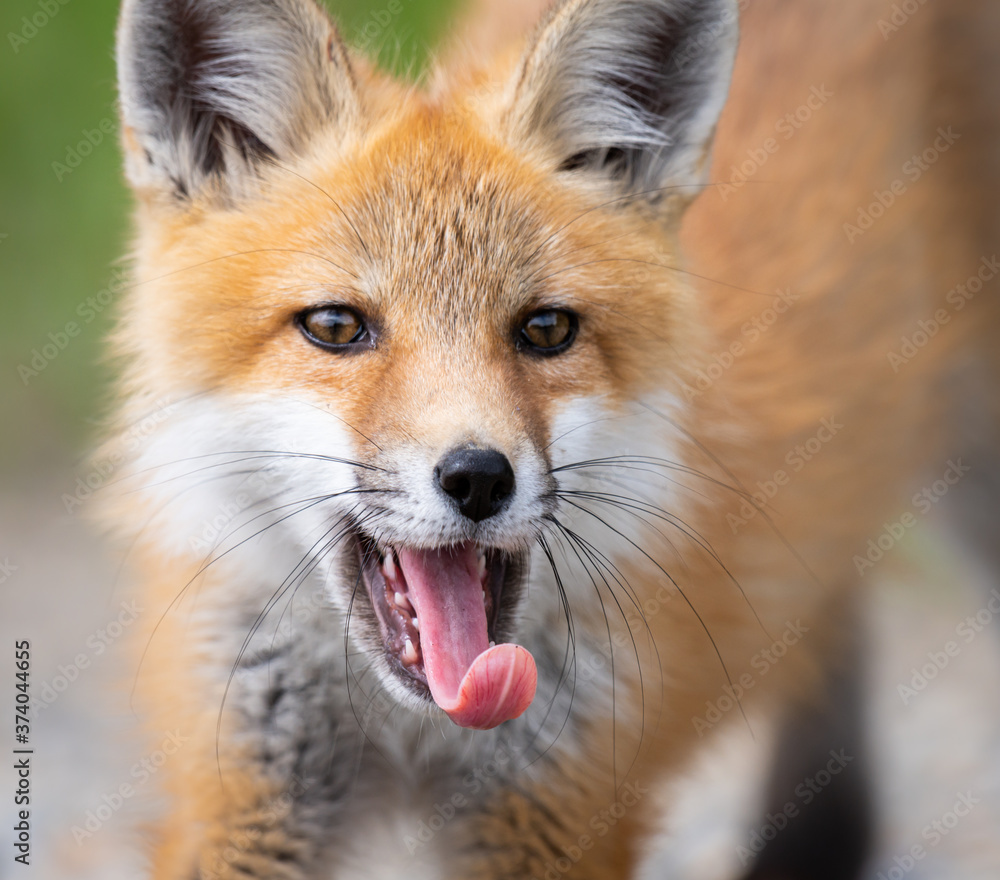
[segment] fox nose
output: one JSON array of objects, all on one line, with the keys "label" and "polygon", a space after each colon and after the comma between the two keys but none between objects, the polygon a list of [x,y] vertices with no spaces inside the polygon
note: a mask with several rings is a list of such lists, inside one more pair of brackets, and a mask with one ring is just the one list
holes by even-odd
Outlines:
[{"label": "fox nose", "polygon": [[495,449],[472,447],[460,447],[444,456],[435,469],[435,474],[441,488],[452,500],[463,515],[474,522],[480,522],[500,512],[506,505],[514,490],[515,476],[507,457]]}]

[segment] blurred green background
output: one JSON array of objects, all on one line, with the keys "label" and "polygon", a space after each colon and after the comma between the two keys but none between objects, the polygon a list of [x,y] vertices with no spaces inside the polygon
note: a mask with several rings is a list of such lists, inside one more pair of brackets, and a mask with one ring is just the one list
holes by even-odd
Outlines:
[{"label": "blurred green background", "polygon": [[[79,461],[95,441],[108,398],[109,368],[101,362],[103,341],[111,324],[116,298],[106,292],[128,244],[130,199],[121,177],[115,104],[114,31],[119,0],[5,0],[0,11],[0,270],[0,479],[7,488],[32,481],[40,472]],[[382,67],[415,76],[425,68],[429,53],[459,3],[452,0],[331,0],[329,5],[347,42],[377,56]],[[80,327],[77,337],[65,335],[68,321]]]}]

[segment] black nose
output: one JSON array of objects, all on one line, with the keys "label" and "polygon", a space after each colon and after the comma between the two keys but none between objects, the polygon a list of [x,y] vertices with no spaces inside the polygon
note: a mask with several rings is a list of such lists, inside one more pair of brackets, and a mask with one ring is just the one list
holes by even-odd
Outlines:
[{"label": "black nose", "polygon": [[508,459],[498,450],[474,447],[462,447],[447,454],[436,467],[435,474],[442,489],[455,503],[461,513],[475,523],[497,514],[504,508],[514,489],[515,477]]}]

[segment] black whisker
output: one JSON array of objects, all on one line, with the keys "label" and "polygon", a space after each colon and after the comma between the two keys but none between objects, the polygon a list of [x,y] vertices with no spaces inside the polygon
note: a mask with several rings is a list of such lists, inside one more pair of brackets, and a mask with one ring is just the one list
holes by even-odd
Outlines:
[{"label": "black whisker", "polygon": [[361,280],[357,274],[322,255],[291,248],[258,248],[245,251],[234,252],[205,260],[201,262],[183,267],[152,278],[141,280],[122,288],[121,292],[131,291],[141,286],[155,282],[220,261],[239,257],[270,253],[285,253],[314,258],[327,263],[337,269],[359,281]]},{"label": "black whisker", "polygon": [[[312,508],[327,498],[322,495],[319,500],[307,499],[304,503],[302,500],[274,508],[273,512],[284,507],[304,504],[301,508],[286,515],[273,522],[241,541],[233,547],[225,551],[221,556],[212,558],[202,564],[192,577],[188,580],[174,597],[159,617],[148,638],[138,663],[130,694],[130,708],[134,709],[133,703],[135,692],[144,663],[153,641],[166,617],[187,591],[208,569],[212,565],[222,558],[269,529],[300,513]],[[267,511],[260,516],[267,515]]]},{"label": "black whisker", "polygon": [[[625,534],[589,509],[572,501],[565,502],[578,509],[592,517],[623,539],[660,570],[663,575],[668,578],[684,600],[708,638],[717,657],[729,685],[732,689],[733,685],[732,678],[718,645],[701,615],[674,578],[664,567]],[[753,733],[741,701],[737,698],[737,704],[752,736]]]},{"label": "black whisker", "polygon": [[[216,757],[220,780],[224,784],[222,777],[220,748],[222,720],[226,702],[233,682],[241,661],[259,628],[270,612],[286,592],[305,580],[318,566],[323,560],[327,552],[337,545],[343,537],[351,532],[353,523],[348,512],[337,519],[307,551],[279,585],[255,619],[241,646],[227,681],[223,694],[217,719],[216,732]],[[347,525],[331,538],[330,535],[346,521]],[[322,549],[316,550],[322,545]]]},{"label": "black whisker", "polygon": [[553,709],[560,690],[568,680],[572,668],[572,684],[568,708],[558,730],[550,743],[529,762],[528,766],[543,758],[554,745],[570,720],[575,699],[578,669],[577,660],[575,626],[567,594],[552,553],[543,535],[538,535],[537,541],[547,559],[552,570],[567,626],[567,639],[562,668],[551,699],[544,715],[539,724],[538,729],[528,742],[524,751],[530,750],[541,733]]},{"label": "black whisker", "polygon": [[586,209],[558,228],[540,243],[523,263],[530,264],[540,251],[562,232],[570,226],[592,213],[622,202],[632,201],[645,196],[659,194],[670,190],[681,189],[700,188],[722,185],[718,183],[698,183],[688,184],[675,184],[627,194],[610,199]]},{"label": "black whisker", "polygon": [[335,464],[341,464],[365,470],[386,472],[383,468],[371,464],[315,453],[305,453],[282,450],[231,450],[223,452],[206,453],[157,464],[130,473],[107,485],[111,485],[130,479],[141,474],[179,464],[220,456],[245,456],[207,465],[167,478],[159,482],[144,485],[132,490],[128,490],[125,494],[139,492],[187,477],[205,470],[243,463],[249,461],[290,458],[322,461]]},{"label": "black whisker", "polygon": [[350,228],[359,244],[369,260],[373,260],[371,252],[354,223],[338,201],[328,192],[313,181],[298,173],[276,159],[272,159],[269,164],[297,178],[313,187],[329,200],[338,210]]},{"label": "black whisker", "polygon": [[[390,767],[394,765],[378,746],[367,730],[367,726],[359,716],[352,693],[350,679],[353,674],[360,689],[364,692],[358,677],[354,672],[350,660],[350,626],[357,594],[362,582],[364,568],[371,558],[372,546],[367,546],[364,551],[365,555],[360,561],[358,574],[349,601],[344,630],[344,648],[347,665],[346,685],[349,704],[353,715],[366,741],[375,751]],[[367,515],[357,524],[357,528],[364,526],[366,531],[371,533],[369,523],[371,516]],[[373,699],[369,698],[369,705]]]},{"label": "black whisker", "polygon": [[657,467],[678,472],[697,477],[719,487],[735,493],[743,497],[750,497],[750,493],[721,481],[715,477],[689,465],[659,457],[636,454],[629,454],[618,456],[607,456],[575,462],[571,462],[550,469],[550,473],[557,473],[566,470],[571,470],[594,466],[605,465],[616,466],[621,463]]},{"label": "black whisker", "polygon": [[[581,535],[571,530],[553,516],[551,520],[570,538],[576,543],[587,549],[588,555],[596,562],[600,560],[602,568],[610,574],[615,581],[624,591],[629,600],[641,617],[646,630],[648,641],[659,658],[658,647],[653,633],[648,623],[637,592],[628,581],[624,574],[609,557]],[[627,622],[624,612],[619,603],[619,608],[622,612],[623,619]]]},{"label": "black whisker", "polygon": [[561,268],[537,280],[540,283],[564,273],[588,266],[606,263],[633,263],[676,272],[713,284],[742,292],[773,299],[775,294],[758,291],[710,278],[673,265],[660,263],[653,261],[634,258],[601,258]]},{"label": "black whisker", "polygon": [[[682,426],[664,413],[645,403],[639,404],[649,412],[663,420],[682,433],[726,475],[739,490],[743,497],[752,498],[751,494],[730,469],[704,444],[696,438]],[[769,527],[817,586],[823,587],[823,583],[799,553],[778,528],[768,513],[762,507],[757,507]]]},{"label": "black whisker", "polygon": [[703,550],[720,567],[732,584],[736,587],[764,634],[773,641],[771,637],[742,586],[707,539],[699,532],[678,517],[654,505],[626,496],[583,490],[559,490],[555,494],[561,497],[577,497],[616,507],[630,513],[666,540],[662,532],[635,511],[647,513],[670,524]]},{"label": "black whisker", "polygon": [[[618,784],[617,767],[617,683],[615,671],[615,660],[611,629],[606,607],[595,577],[591,568],[581,554],[579,546],[573,539],[573,535],[566,529],[553,517],[551,521],[570,539],[570,546],[590,580],[602,611],[608,641],[612,692],[612,734],[611,749],[614,791],[617,791]],[[609,584],[604,580],[610,594],[615,598]],[[621,612],[621,607],[615,600]]]},{"label": "black whisker", "polygon": [[358,434],[378,450],[383,451],[381,447],[370,437],[345,419],[335,413],[331,409],[326,409],[308,401],[302,400],[298,398],[289,398],[292,402],[301,404],[312,408],[331,417],[336,419]]},{"label": "black whisker", "polygon": [[[618,609],[632,642],[640,688],[641,716],[639,738],[636,751],[631,763],[623,778],[628,778],[640,756],[645,734],[645,717],[646,707],[645,682],[637,645],[626,614],[607,577],[608,573],[616,583],[623,588],[638,612],[646,630],[648,642],[651,646],[657,659],[657,667],[660,671],[660,683],[661,699],[663,690],[662,667],[658,647],[654,635],[635,592],[623,574],[611,560],[590,542],[553,518],[557,526],[586,555],[600,575]],[[612,661],[611,672],[614,680],[614,658],[613,643],[609,635],[609,649]],[[612,768],[615,773],[615,788],[617,791],[617,776],[615,767]],[[613,709],[613,732],[616,727],[616,723]],[[617,754],[613,737],[613,755]],[[614,684],[613,686],[613,706],[614,708]]]}]

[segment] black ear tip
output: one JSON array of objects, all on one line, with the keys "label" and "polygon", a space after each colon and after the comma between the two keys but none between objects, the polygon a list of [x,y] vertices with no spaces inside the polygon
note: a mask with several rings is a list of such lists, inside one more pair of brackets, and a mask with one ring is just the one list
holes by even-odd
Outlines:
[{"label": "black ear tip", "polygon": [[707,171],[706,157],[727,92],[735,54],[738,19],[737,0],[591,0],[585,3],[558,3],[543,24],[522,63],[511,120],[517,134],[534,140],[540,135],[554,145],[557,170],[598,174],[634,195],[662,192],[665,184],[691,184],[702,181]]},{"label": "black ear tip", "polygon": [[128,177],[139,189],[161,189],[181,198],[207,191],[225,198],[252,190],[252,182],[267,163],[296,155],[315,130],[332,120],[352,116],[355,83],[345,63],[331,64],[331,51],[343,60],[330,20],[314,0],[124,0],[119,23],[117,52],[121,111],[124,125],[134,133],[134,143],[126,142]]}]

